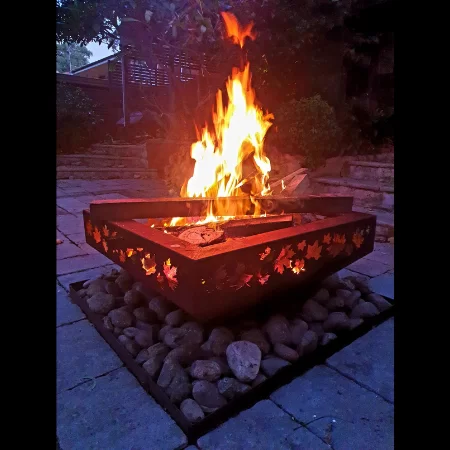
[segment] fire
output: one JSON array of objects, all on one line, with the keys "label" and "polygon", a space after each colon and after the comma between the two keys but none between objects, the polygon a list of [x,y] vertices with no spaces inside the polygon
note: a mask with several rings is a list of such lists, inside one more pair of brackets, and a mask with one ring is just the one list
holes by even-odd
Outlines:
[{"label": "fire", "polygon": [[[224,105],[222,91],[217,92],[215,109],[212,116],[214,129],[210,131],[207,126],[202,129],[198,141],[191,146],[191,157],[196,161],[192,176],[183,187],[180,196],[185,197],[203,197],[214,198],[205,213],[206,219],[198,223],[216,222],[220,220],[228,220],[240,215],[245,215],[253,202],[255,206],[254,215],[258,216],[262,213],[254,196],[270,195],[270,187],[268,181],[271,168],[270,160],[264,153],[263,147],[265,135],[272,125],[273,114],[264,113],[256,103],[255,92],[251,84],[251,76],[249,62],[242,69],[234,68],[226,83],[229,104]],[[222,13],[229,38],[242,47],[246,37],[256,38],[251,31],[253,23],[242,28],[232,14]],[[233,207],[228,203],[226,197],[241,196],[243,200]],[[244,161],[253,162],[253,172],[244,174]],[[178,225],[186,222],[179,218],[172,218],[170,226]],[[245,193],[242,188],[245,184]]]}]

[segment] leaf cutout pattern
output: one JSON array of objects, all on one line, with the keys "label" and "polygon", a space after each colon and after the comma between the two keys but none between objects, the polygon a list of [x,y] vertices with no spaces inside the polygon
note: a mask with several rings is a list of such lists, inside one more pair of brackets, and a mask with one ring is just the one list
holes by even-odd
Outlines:
[{"label": "leaf cutout pattern", "polygon": [[258,282],[262,285],[266,284],[270,276],[269,274],[264,275],[264,277],[259,271],[257,274],[257,278]]},{"label": "leaf cutout pattern", "polygon": [[232,286],[237,288],[235,289],[238,290],[245,286],[246,286],[250,287],[249,282],[253,277],[253,275],[243,273],[245,274],[241,274],[236,285]]},{"label": "leaf cutout pattern", "polygon": [[97,244],[101,242],[102,238],[101,239],[101,234],[97,227],[94,228],[93,237],[94,239]]},{"label": "leaf cutout pattern", "polygon": [[124,263],[126,260],[126,255],[124,251],[122,250],[120,250],[119,257],[120,262]]},{"label": "leaf cutout pattern", "polygon": [[93,230],[92,224],[90,220],[89,219],[86,223],[85,227],[86,233],[90,236],[92,236]]},{"label": "leaf cutout pattern", "polygon": [[156,271],[156,261],[155,259],[156,255],[151,256],[151,255],[152,254],[148,253],[143,257],[145,258],[141,258],[142,267],[145,271],[147,276],[154,274]]},{"label": "leaf cutout pattern", "polygon": [[106,254],[108,251],[108,246],[105,240],[103,238],[102,243],[103,247]]},{"label": "leaf cutout pattern", "polygon": [[329,232],[328,234],[324,235],[322,243],[325,244],[330,244],[331,242],[331,236]]},{"label": "leaf cutout pattern", "polygon": [[357,249],[359,249],[364,241],[364,238],[358,229],[353,235],[352,240],[352,241]]},{"label": "leaf cutout pattern", "polygon": [[299,260],[298,258],[295,262],[294,266],[292,269],[293,273],[298,274],[302,271],[305,271],[304,266],[305,266],[305,262],[304,259]]},{"label": "leaf cutout pattern", "polygon": [[316,240],[313,245],[308,245],[307,249],[307,253],[305,257],[307,259],[312,259],[318,260],[321,256],[322,246],[318,246],[318,240]]},{"label": "leaf cutout pattern", "polygon": [[168,282],[169,286],[172,290],[175,290],[178,284],[178,281],[176,277],[177,273],[177,267],[171,265],[170,258],[164,263],[163,268],[164,275],[165,275]]},{"label": "leaf cutout pattern", "polygon": [[291,245],[286,245],[288,246],[283,247],[280,253],[275,262],[274,266],[274,270],[278,272],[279,274],[283,274],[285,268],[291,268],[292,261],[291,260],[295,253],[291,248]]},{"label": "leaf cutout pattern", "polygon": [[272,248],[268,247],[264,250],[265,251],[259,254],[260,258],[261,261],[265,259],[270,253]]},{"label": "leaf cutout pattern", "polygon": [[109,230],[105,224],[102,229],[103,233],[105,237],[109,237],[110,232],[109,231]]},{"label": "leaf cutout pattern", "polygon": [[297,246],[298,250],[303,251],[305,248],[306,244],[306,240],[301,241],[300,244],[299,242]]}]

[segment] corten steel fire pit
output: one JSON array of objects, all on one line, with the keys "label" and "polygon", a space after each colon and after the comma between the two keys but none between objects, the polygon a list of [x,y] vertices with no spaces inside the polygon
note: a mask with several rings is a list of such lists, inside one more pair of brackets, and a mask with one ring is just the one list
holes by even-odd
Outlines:
[{"label": "corten steel fire pit", "polygon": [[[210,200],[203,198],[171,198],[93,201],[89,210],[83,210],[86,242],[130,273],[135,280],[141,281],[148,290],[158,292],[199,321],[208,321],[227,316],[236,315],[271,297],[281,289],[285,290],[320,279],[344,267],[367,254],[373,250],[376,224],[376,216],[352,212],[353,197],[324,196],[285,197],[262,197],[258,199],[262,210],[269,214],[313,213],[331,217],[303,225],[286,227],[285,222],[275,230],[247,236],[234,238],[206,247],[201,247],[134,220],[165,217],[195,217],[201,214]],[[230,197],[229,202],[238,201],[242,199]],[[260,218],[260,224],[264,222],[264,218]]]}]

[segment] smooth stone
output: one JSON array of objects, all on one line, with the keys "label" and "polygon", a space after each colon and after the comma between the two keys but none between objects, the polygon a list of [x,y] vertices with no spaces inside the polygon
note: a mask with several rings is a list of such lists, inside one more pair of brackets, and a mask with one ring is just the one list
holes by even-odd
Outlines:
[{"label": "smooth stone", "polygon": [[238,380],[244,382],[249,382],[255,379],[258,373],[261,361],[261,351],[257,345],[248,341],[237,341],[230,344],[227,349],[226,352],[227,361],[229,366]]}]

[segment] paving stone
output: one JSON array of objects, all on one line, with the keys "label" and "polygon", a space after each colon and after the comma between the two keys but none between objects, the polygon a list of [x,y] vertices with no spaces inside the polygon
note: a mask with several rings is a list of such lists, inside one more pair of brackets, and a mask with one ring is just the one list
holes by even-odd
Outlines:
[{"label": "paving stone", "polygon": [[67,215],[71,214],[71,213],[63,209],[58,206],[56,206],[56,213],[57,217],[59,215]]},{"label": "paving stone", "polygon": [[337,272],[340,276],[342,279],[347,277],[350,276],[355,276],[359,278],[362,278],[368,281],[370,278],[369,276],[358,273],[348,269],[344,268]]},{"label": "paving stone", "polygon": [[98,200],[104,200],[119,199],[123,199],[128,198],[123,195],[118,193],[111,193],[99,194],[95,193],[95,194],[78,197],[77,198],[78,201],[86,203],[89,205],[91,201]]},{"label": "paving stone", "polygon": [[393,270],[385,274],[376,277],[371,279],[369,283],[369,287],[373,290],[372,291],[389,299],[394,300],[394,274]]},{"label": "paving stone", "polygon": [[63,196],[67,195],[65,190],[58,187],[56,191],[56,194],[57,198],[61,196]]},{"label": "paving stone", "polygon": [[79,307],[71,302],[70,298],[62,286],[57,283],[56,302],[56,326],[73,322],[85,318],[85,316]]},{"label": "paving stone", "polygon": [[122,362],[91,324],[86,319],[69,325],[65,325],[57,328],[57,393],[72,388],[80,383],[84,382],[88,379],[99,376],[122,366]]},{"label": "paving stone", "polygon": [[74,213],[81,213],[83,209],[85,209],[89,208],[89,204],[87,202],[83,202],[73,197],[64,197],[62,198],[58,198],[57,201],[57,206],[58,206],[69,212]]},{"label": "paving stone", "polygon": [[304,449],[307,450],[330,450],[330,446],[324,443],[321,439],[304,427],[301,427],[293,432],[293,433],[286,438],[286,443],[289,449],[296,450]]},{"label": "paving stone", "polygon": [[76,187],[81,187],[83,183],[83,180],[57,180],[57,188],[61,188],[64,190]]},{"label": "paving stone", "polygon": [[67,235],[67,238],[71,239],[69,240],[76,244],[82,244],[86,243],[85,233],[83,232],[84,233],[79,233],[71,234]]},{"label": "paving stone", "polygon": [[198,450],[198,447],[193,445],[191,445],[187,447],[186,446],[184,450]]},{"label": "paving stone", "polygon": [[86,254],[91,254],[89,255],[95,254],[99,254],[99,252],[91,246],[85,242],[83,243],[78,245],[82,251]]},{"label": "paving stone", "polygon": [[170,417],[163,410],[144,390],[127,370],[123,368],[95,380],[95,385],[91,382],[84,383],[72,390],[64,392],[57,397],[57,435],[62,450],[126,450],[170,450],[181,448],[187,444],[186,436]]},{"label": "paving stone", "polygon": [[73,187],[71,188],[65,188],[64,190],[66,193],[67,194],[73,197],[78,196],[91,194],[92,193],[88,190],[81,187]]},{"label": "paving stone", "polygon": [[331,439],[330,445],[336,450],[362,449],[379,450],[389,450],[394,448],[394,420],[393,405],[328,367],[321,365],[315,367],[302,376],[276,391],[271,395],[271,399],[299,421],[306,423],[311,431],[322,439]]},{"label": "paving stone", "polygon": [[86,270],[66,275],[58,277],[58,281],[65,290],[69,291],[70,284],[91,279],[96,278],[103,274],[110,272],[114,268],[121,270],[118,265],[111,264],[109,265],[100,267],[93,269]]},{"label": "paving stone", "polygon": [[57,229],[56,230],[56,239],[59,239],[65,241],[67,240],[67,236],[62,233]]},{"label": "paving stone", "polygon": [[388,243],[378,243],[376,242],[374,246],[374,251],[364,257],[371,260],[376,261],[392,266],[394,265],[394,246]]},{"label": "paving stone", "polygon": [[392,318],[380,325],[335,354],[326,361],[328,365],[361,384],[374,391],[388,401],[394,402],[394,320]]},{"label": "paving stone", "polygon": [[197,444],[201,450],[246,450],[250,449],[267,450],[281,450],[292,448],[287,446],[285,442],[286,438],[300,425],[291,419],[291,417],[269,400],[262,400],[251,408],[242,412],[237,416],[232,418],[214,430],[199,439]]},{"label": "paving stone", "polygon": [[63,239],[64,243],[56,245],[56,254],[57,260],[59,260],[76,256],[84,255],[87,253],[72,243],[66,238],[67,239]]},{"label": "paving stone", "polygon": [[83,219],[81,215],[61,215],[57,217],[57,229],[66,235],[71,234],[84,232],[84,228]]},{"label": "paving stone", "polygon": [[393,267],[379,262],[375,261],[364,258],[362,258],[347,266],[347,269],[354,271],[367,276],[374,277],[383,274]]},{"label": "paving stone", "polygon": [[91,254],[73,257],[73,258],[62,259],[57,261],[57,276],[62,275],[102,266],[109,264],[111,264],[111,260],[110,260],[99,252],[95,254]]}]

